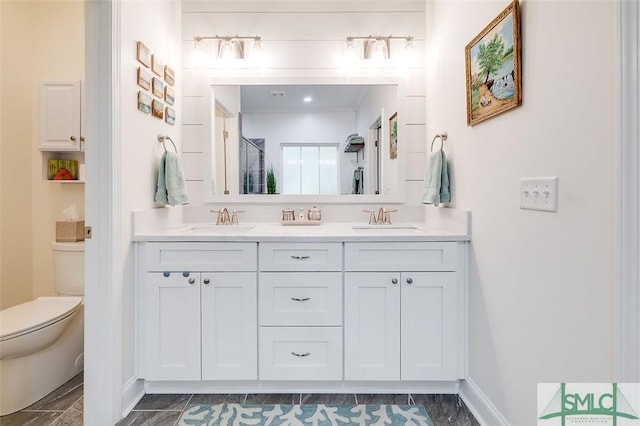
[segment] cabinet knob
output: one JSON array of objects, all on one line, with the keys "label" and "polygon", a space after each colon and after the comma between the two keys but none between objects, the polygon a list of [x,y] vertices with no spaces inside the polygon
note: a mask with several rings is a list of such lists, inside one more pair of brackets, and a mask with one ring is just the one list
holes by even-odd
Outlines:
[{"label": "cabinet knob", "polygon": [[206,277],[203,281],[204,284],[206,285],[210,283],[210,280],[207,278]]},{"label": "cabinet knob", "polygon": [[81,136],[80,139],[80,141],[84,142],[85,141],[85,137],[83,136]]},{"label": "cabinet knob", "polygon": [[411,278],[407,278],[406,280],[407,284],[411,284],[413,283],[413,279]]},{"label": "cabinet knob", "polygon": [[188,283],[190,284],[194,284],[195,282],[195,278],[189,278]]},{"label": "cabinet knob", "polygon": [[72,141],[75,141],[76,139],[76,137],[74,136],[70,136],[70,138],[68,138]]},{"label": "cabinet knob", "polygon": [[398,279],[396,278],[392,278],[391,282],[395,285],[398,284]]}]

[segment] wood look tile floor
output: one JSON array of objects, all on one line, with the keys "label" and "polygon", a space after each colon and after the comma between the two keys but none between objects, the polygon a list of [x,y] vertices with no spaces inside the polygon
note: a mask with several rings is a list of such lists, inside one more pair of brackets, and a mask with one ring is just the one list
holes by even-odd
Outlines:
[{"label": "wood look tile floor", "polygon": [[[234,403],[263,404],[397,404],[403,405],[408,404],[424,405],[435,426],[453,425],[458,426],[475,426],[479,424],[457,395],[441,394],[315,394],[287,393],[289,394],[165,394],[145,395],[132,410],[127,417],[118,422],[116,426],[175,426],[187,404],[201,403],[206,404]],[[13,414],[0,417],[0,426],[83,426],[83,375],[79,374],[52,393],[23,410]]]}]

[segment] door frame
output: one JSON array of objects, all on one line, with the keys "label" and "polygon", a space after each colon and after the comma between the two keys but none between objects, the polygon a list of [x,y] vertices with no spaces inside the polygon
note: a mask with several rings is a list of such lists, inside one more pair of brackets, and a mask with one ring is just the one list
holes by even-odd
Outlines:
[{"label": "door frame", "polygon": [[640,88],[638,82],[640,78],[640,71],[638,67],[640,30],[639,32],[640,12],[638,0],[621,0],[618,5],[618,32],[619,74],[620,80],[619,93],[618,175],[618,204],[616,237],[617,251],[616,331],[617,355],[616,370],[617,380],[623,382],[640,382],[640,316],[638,312],[640,308],[640,135],[638,119],[640,112]]},{"label": "door frame", "polygon": [[85,325],[84,424],[109,426],[118,422],[122,415],[122,344],[123,340],[121,290],[122,275],[121,264],[121,222],[120,147],[119,143],[120,125],[120,14],[121,6],[119,1],[99,0],[85,0],[85,121],[86,128],[85,161],[86,165],[85,210],[87,225],[92,227],[92,238],[85,242]]}]

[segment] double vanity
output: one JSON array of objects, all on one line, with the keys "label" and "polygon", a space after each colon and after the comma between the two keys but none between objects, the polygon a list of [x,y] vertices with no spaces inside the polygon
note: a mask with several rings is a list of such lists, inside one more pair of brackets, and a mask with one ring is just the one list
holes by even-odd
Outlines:
[{"label": "double vanity", "polygon": [[467,245],[470,238],[466,221],[461,228],[440,224],[439,229],[418,222],[387,225],[325,222],[316,226],[283,226],[279,223],[257,223],[226,226],[201,222],[136,233],[137,283],[137,371],[148,393],[179,392],[388,392],[392,391],[457,392],[458,380],[465,378]]}]

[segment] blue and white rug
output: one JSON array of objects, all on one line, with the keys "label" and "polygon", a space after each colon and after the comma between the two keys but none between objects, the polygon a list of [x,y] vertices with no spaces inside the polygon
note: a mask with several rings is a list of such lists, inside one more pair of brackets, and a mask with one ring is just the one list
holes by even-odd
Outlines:
[{"label": "blue and white rug", "polygon": [[296,405],[274,404],[257,405],[241,404],[189,404],[177,424],[181,426],[240,426],[244,425],[279,426],[334,426],[351,425],[374,426],[434,426],[423,406],[417,405],[340,405],[308,404]]}]

